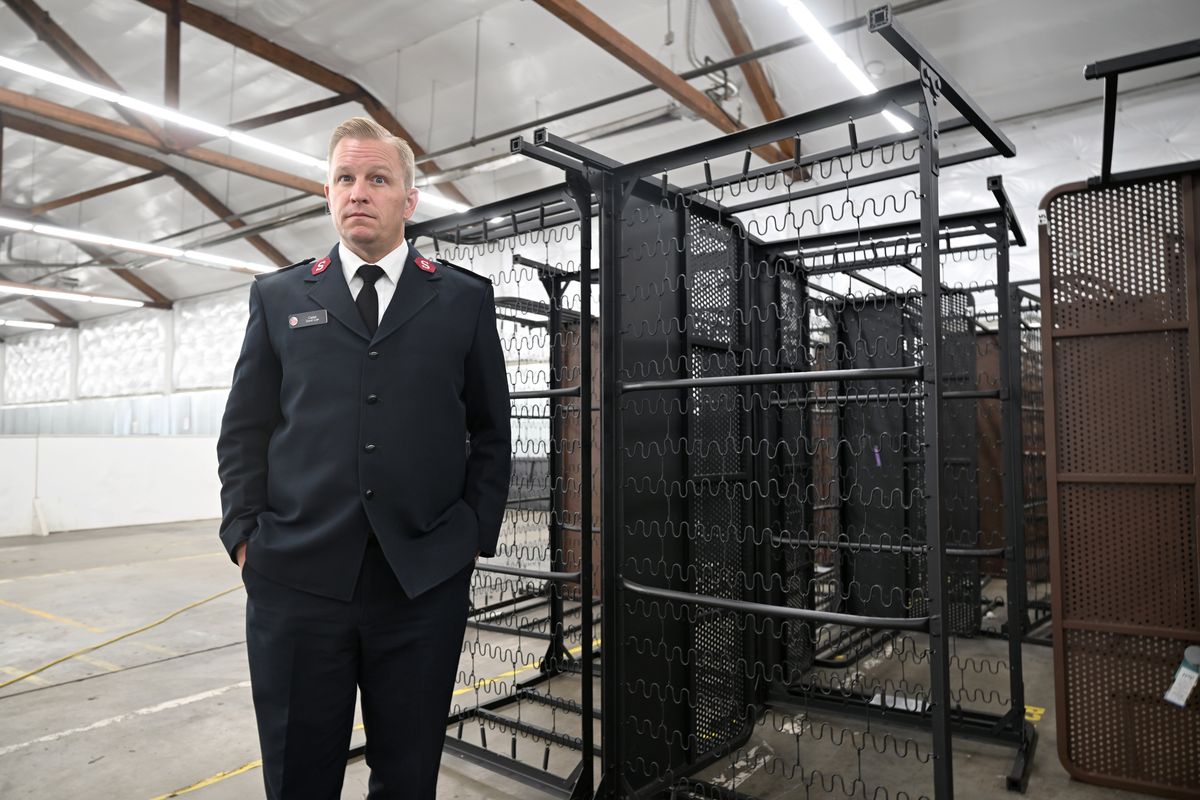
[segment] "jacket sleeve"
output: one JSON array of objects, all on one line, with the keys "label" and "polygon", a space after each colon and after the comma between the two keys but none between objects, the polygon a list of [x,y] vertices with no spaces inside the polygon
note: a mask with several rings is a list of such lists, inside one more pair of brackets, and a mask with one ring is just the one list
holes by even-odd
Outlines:
[{"label": "jacket sleeve", "polygon": [[488,285],[477,317],[474,338],[465,366],[464,389],[467,428],[470,444],[463,499],[474,511],[478,520],[480,554],[490,557],[495,555],[508,497],[511,463],[510,402],[504,356],[497,331],[493,288]]},{"label": "jacket sleeve", "polygon": [[222,520],[220,528],[220,538],[231,558],[236,564],[236,546],[250,538],[257,526],[257,518],[267,507],[268,447],[273,433],[281,419],[279,396],[282,369],[270,342],[262,299],[257,282],[251,285],[249,300],[249,317],[241,352],[236,365],[217,443],[218,473],[221,484]]}]

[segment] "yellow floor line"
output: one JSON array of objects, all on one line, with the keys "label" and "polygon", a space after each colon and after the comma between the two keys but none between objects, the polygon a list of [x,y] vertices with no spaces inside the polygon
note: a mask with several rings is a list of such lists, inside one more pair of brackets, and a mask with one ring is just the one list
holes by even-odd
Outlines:
[{"label": "yellow floor line", "polygon": [[[233,770],[219,773],[189,786],[151,799],[153,800],[166,800],[207,787],[224,780],[262,766],[262,762],[259,758]],[[474,684],[455,691],[455,696],[469,692],[486,685],[491,685],[499,681],[538,668],[535,664],[510,671],[490,678],[482,679]],[[582,645],[571,648],[568,652],[572,655],[578,655],[582,650]],[[363,725],[359,724],[352,730],[359,731],[364,729]],[[596,639],[593,643],[594,648],[600,646],[600,641]]]},{"label": "yellow floor line", "polygon": [[199,790],[224,780],[260,767],[262,766],[262,760],[258,759],[247,763],[235,769],[219,773],[189,786],[152,798],[152,800],[166,800]]},{"label": "yellow floor line", "polygon": [[21,611],[31,615],[43,618],[51,621],[82,628],[94,633],[103,633],[104,629],[88,625],[84,623],[65,617],[60,616],[47,612],[31,608],[12,602],[0,599],[0,606],[6,607]]},{"label": "yellow floor line", "polygon": [[111,672],[121,671],[122,667],[111,662],[95,658],[85,655],[78,655],[74,657],[80,661],[105,670]]},{"label": "yellow floor line", "polygon": [[[0,667],[0,672],[13,676],[19,676],[24,674],[24,671],[11,666]],[[26,679],[36,685],[49,685],[50,682],[37,676],[32,676]]]}]

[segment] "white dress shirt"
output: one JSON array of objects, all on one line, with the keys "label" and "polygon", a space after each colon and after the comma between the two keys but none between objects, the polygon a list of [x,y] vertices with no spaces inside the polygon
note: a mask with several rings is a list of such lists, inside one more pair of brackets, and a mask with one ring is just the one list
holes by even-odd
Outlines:
[{"label": "white dress shirt", "polygon": [[368,263],[374,263],[383,269],[384,274],[375,284],[378,297],[379,322],[382,321],[385,311],[393,296],[408,254],[408,244],[403,239],[400,245],[377,262],[367,262],[353,252],[343,243],[339,243],[339,257],[352,297],[356,300],[364,282],[356,273],[361,265]]}]

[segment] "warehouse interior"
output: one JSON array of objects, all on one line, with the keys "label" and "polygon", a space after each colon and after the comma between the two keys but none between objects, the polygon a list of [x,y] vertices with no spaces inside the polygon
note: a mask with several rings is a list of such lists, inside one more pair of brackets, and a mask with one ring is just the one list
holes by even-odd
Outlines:
[{"label": "warehouse interior", "polygon": [[[246,655],[245,588],[221,543],[216,444],[257,276],[327,255],[337,240],[323,194],[329,133],[348,116],[367,116],[413,144],[421,199],[406,236],[423,256],[459,265],[491,281],[511,398],[513,470],[498,552],[477,565],[441,764],[438,798],[705,798],[1200,797],[1200,602],[1197,484],[1200,225],[1200,5],[1192,0],[907,0],[456,0],[441,3],[286,0],[3,0],[0,20],[0,798],[262,797],[261,763]],[[341,797],[368,797],[362,718],[356,718]]]}]

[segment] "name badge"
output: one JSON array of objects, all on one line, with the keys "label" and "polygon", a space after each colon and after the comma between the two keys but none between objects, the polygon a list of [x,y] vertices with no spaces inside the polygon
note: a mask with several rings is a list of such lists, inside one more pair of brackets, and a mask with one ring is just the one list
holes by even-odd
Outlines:
[{"label": "name badge", "polygon": [[326,324],[328,321],[328,314],[326,310],[322,309],[323,310],[302,312],[289,315],[288,324],[290,328],[301,328],[316,325]]}]

